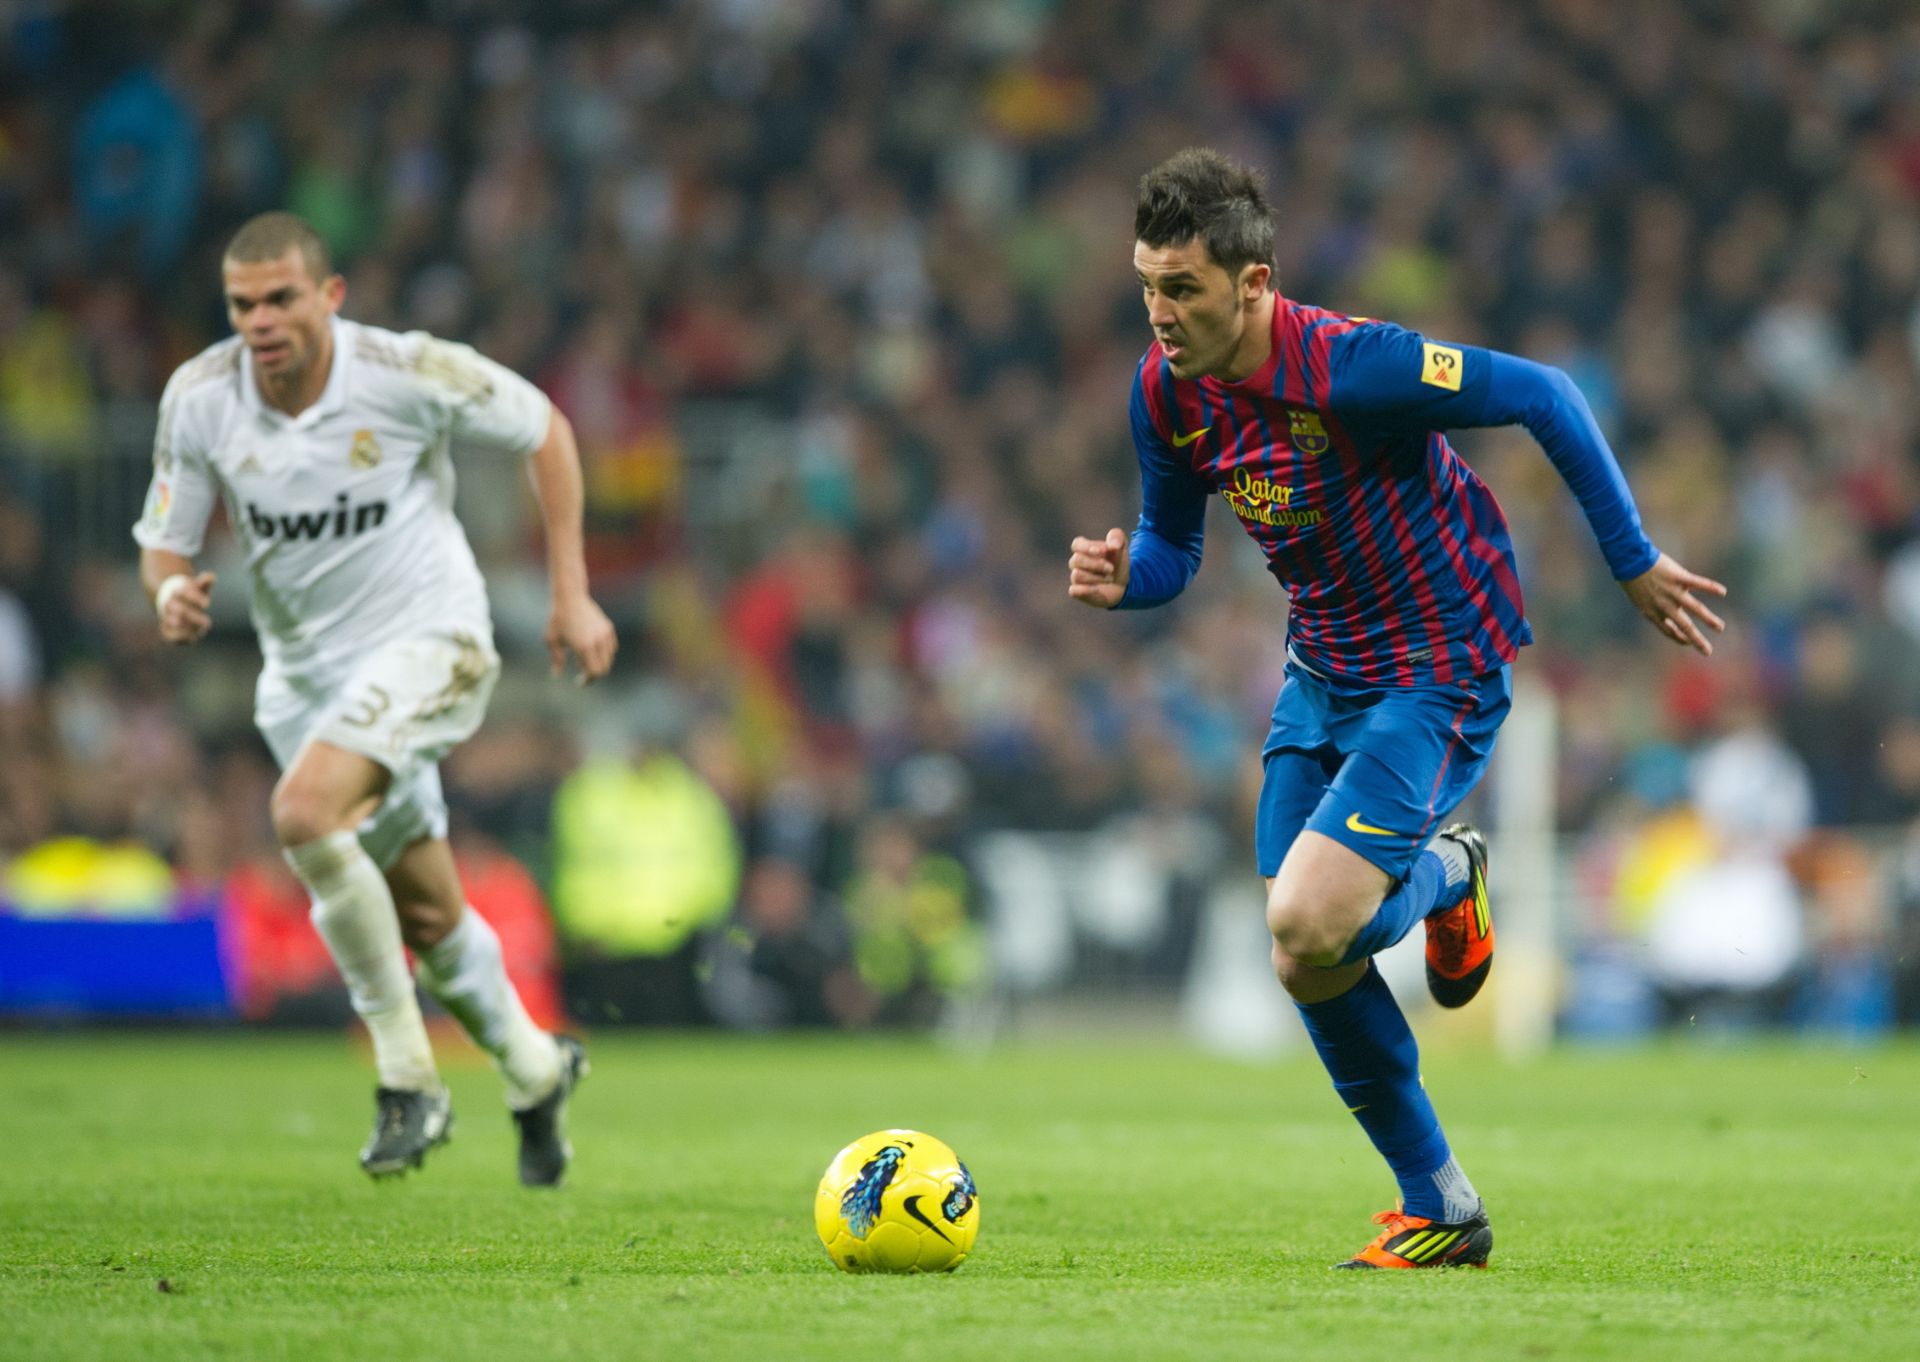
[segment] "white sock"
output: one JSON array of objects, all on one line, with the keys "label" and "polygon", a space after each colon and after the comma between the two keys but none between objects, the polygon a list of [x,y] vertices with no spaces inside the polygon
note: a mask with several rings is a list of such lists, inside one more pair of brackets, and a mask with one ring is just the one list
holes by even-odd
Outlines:
[{"label": "white sock", "polygon": [[1431,1175],[1436,1188],[1445,1201],[1444,1222],[1456,1223],[1470,1219],[1479,1212],[1481,1200],[1456,1159],[1450,1158],[1447,1163]]},{"label": "white sock", "polygon": [[1471,876],[1471,861],[1466,847],[1454,838],[1447,836],[1434,836],[1425,849],[1439,857],[1445,868],[1445,888],[1441,903],[1446,907],[1452,907],[1465,890]]},{"label": "white sock", "polygon": [[506,973],[500,940],[490,925],[469,905],[452,931],[437,944],[417,954],[418,980],[461,1024],[471,1038],[494,1059],[506,1083],[508,1107],[518,1110],[534,1105],[551,1092],[560,1075],[560,1051],[552,1036],[534,1024]]},{"label": "white sock", "polygon": [[313,898],[312,920],[348,986],[352,1005],[371,1033],[380,1085],[405,1090],[434,1090],[441,1087],[411,978],[407,972],[398,921],[391,893],[381,872],[349,829],[287,849],[284,855]]}]

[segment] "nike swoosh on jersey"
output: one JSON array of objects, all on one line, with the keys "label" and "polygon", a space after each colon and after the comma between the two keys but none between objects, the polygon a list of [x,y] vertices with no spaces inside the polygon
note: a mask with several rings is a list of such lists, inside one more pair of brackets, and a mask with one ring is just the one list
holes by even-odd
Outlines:
[{"label": "nike swoosh on jersey", "polygon": [[1402,835],[1387,829],[1364,823],[1357,812],[1349,815],[1346,825],[1349,830],[1365,834],[1389,836],[1397,836]]},{"label": "nike swoosh on jersey", "polygon": [[1206,426],[1185,435],[1176,433],[1172,441],[1174,448],[1183,448],[1193,443],[1210,431],[1211,426]]}]

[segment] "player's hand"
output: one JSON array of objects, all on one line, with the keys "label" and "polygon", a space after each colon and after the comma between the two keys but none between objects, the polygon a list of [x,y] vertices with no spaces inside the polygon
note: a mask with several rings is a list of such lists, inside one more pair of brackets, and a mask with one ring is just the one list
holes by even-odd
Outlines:
[{"label": "player's hand", "polygon": [[1077,537],[1071,543],[1069,596],[1088,605],[1105,609],[1113,609],[1124,596],[1129,578],[1130,563],[1129,538],[1125,531],[1114,527],[1102,541]]},{"label": "player's hand", "polygon": [[156,605],[161,636],[168,644],[183,645],[195,643],[207,634],[211,626],[210,608],[212,591],[217,575],[211,571],[203,571],[194,576],[180,575],[162,583]]},{"label": "player's hand", "polygon": [[1653,567],[1639,576],[1619,583],[1638,611],[1672,641],[1711,657],[1713,645],[1699,627],[1702,622],[1717,632],[1724,632],[1725,623],[1698,598],[1702,594],[1725,598],[1728,590],[1723,584],[1690,571],[1662,552]]},{"label": "player's hand", "polygon": [[600,607],[588,596],[583,594],[554,602],[545,634],[554,677],[564,675],[569,651],[579,660],[578,684],[585,685],[604,677],[611,668],[618,645],[614,627]]}]

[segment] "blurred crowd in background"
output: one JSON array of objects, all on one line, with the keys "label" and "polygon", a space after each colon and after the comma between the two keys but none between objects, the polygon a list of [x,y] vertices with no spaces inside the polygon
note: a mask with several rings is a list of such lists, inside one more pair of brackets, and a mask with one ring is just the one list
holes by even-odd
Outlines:
[{"label": "blurred crowd in background", "polygon": [[[1568,1027],[1594,1035],[1711,1016],[1872,1032],[1920,1011],[1920,12],[1898,0],[1364,0],[1283,6],[1210,0],[478,0],[96,3],[18,0],[0,20],[0,839],[6,900],[46,904],[120,854],[132,902],[152,869],[258,901],[258,922],[305,920],[265,822],[272,770],[249,724],[254,660],[240,565],[217,532],[219,628],[197,651],[165,651],[132,575],[157,397],[172,368],[224,334],[217,260],[233,228],[270,207],[305,214],[336,250],[355,320],[463,339],[541,383],[580,432],[595,588],[624,632],[617,682],[588,694],[544,678],[542,558],[521,469],[463,462],[463,516],[488,574],[509,672],[486,729],[446,765],[459,847],[524,871],[534,950],[565,961],[572,1006],[759,1025],[914,1020],[989,986],[979,838],[1210,828],[1205,874],[1248,879],[1256,747],[1281,676],[1285,600],[1229,516],[1213,524],[1206,569],[1176,607],[1120,619],[1067,601],[1067,540],[1133,522],[1138,494],[1124,398],[1148,331],[1128,261],[1135,180],[1180,146],[1204,142],[1265,171],[1278,220],[1277,286],[1289,296],[1562,365],[1590,398],[1663,549],[1730,584],[1729,629],[1710,663],[1671,647],[1626,607],[1563,485],[1523,431],[1457,437],[1510,516],[1536,636],[1521,670],[1559,702]],[[1173,910],[1139,965],[1184,949]]]}]

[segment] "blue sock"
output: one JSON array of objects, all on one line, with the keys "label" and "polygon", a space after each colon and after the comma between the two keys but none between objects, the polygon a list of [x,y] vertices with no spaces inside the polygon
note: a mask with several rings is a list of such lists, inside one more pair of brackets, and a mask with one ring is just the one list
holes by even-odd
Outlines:
[{"label": "blue sock", "polygon": [[1412,869],[1399,888],[1383,900],[1374,916],[1358,933],[1339,964],[1349,964],[1367,958],[1396,944],[1420,921],[1440,903],[1448,886],[1448,867],[1441,854],[1425,849],[1416,859]]},{"label": "blue sock", "polygon": [[1321,1002],[1297,1006],[1335,1089],[1389,1165],[1399,1185],[1406,1214],[1446,1221],[1447,1200],[1433,1175],[1450,1163],[1452,1153],[1419,1077],[1417,1043],[1379,970],[1370,962],[1364,977],[1343,995]]}]

